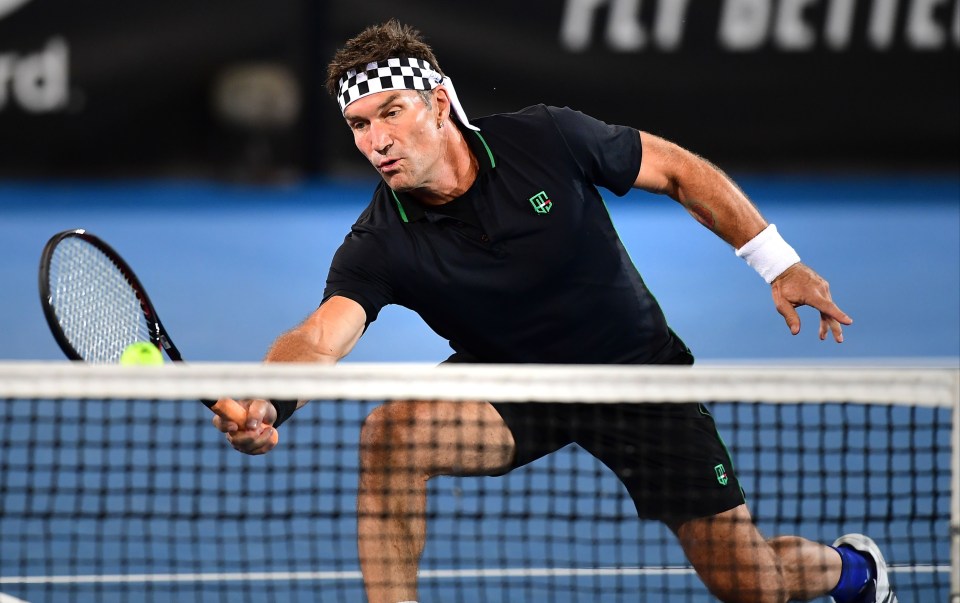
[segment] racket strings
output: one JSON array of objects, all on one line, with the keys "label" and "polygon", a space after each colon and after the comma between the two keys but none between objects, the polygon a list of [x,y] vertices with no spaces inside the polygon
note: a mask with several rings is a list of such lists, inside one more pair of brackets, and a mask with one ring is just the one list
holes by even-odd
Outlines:
[{"label": "racket strings", "polygon": [[119,268],[110,258],[92,244],[77,238],[66,238],[58,244],[52,255],[49,274],[51,302],[64,335],[84,360],[93,363],[117,363],[125,347],[137,341],[150,341],[150,332],[136,293]]}]

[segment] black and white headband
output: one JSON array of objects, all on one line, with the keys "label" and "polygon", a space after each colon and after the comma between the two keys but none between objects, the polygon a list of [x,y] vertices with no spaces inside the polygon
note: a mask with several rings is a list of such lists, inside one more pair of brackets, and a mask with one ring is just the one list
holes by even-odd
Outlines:
[{"label": "black and white headband", "polygon": [[463,125],[474,130],[480,130],[470,124],[458,98],[451,79],[440,74],[426,61],[414,58],[389,58],[385,61],[368,63],[362,72],[351,68],[339,82],[337,99],[342,112],[353,102],[368,95],[391,90],[432,90],[440,85],[444,85],[446,89],[456,116]]}]

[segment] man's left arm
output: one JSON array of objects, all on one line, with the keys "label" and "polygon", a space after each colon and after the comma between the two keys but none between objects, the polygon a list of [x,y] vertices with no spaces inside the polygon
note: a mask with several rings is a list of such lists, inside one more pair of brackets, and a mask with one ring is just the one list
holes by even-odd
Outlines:
[{"label": "man's left arm", "polygon": [[853,320],[833,302],[827,281],[801,262],[791,247],[777,234],[775,226],[768,223],[739,187],[718,168],[706,160],[666,140],[641,131],[642,161],[634,186],[650,192],[667,195],[678,202],[698,221],[737,250],[737,255],[745,258],[771,285],[776,310],[783,316],[791,332],[795,335],[800,332],[800,320],[795,308],[805,304],[820,311],[820,339],[825,339],[829,331],[838,343],[843,341],[842,325],[851,325]]}]

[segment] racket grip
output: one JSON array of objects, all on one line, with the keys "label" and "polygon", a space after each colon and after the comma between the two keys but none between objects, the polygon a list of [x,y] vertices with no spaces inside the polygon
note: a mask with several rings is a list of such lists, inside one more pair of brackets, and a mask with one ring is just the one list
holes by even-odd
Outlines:
[{"label": "racket grip", "polygon": [[[225,400],[205,400],[200,401],[216,414],[222,418],[235,423],[242,428],[246,421],[246,411],[243,407],[236,403],[232,403]],[[274,446],[278,443],[278,434],[275,428],[271,437],[271,441]]]}]

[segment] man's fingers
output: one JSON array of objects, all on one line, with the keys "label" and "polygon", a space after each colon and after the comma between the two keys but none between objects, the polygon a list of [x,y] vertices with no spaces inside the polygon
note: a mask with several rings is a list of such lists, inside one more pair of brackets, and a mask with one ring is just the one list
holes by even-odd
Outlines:
[{"label": "man's fingers", "polygon": [[266,427],[253,442],[254,450],[249,454],[254,454],[256,455],[263,454],[273,449],[276,445],[278,440],[276,430],[272,427]]},{"label": "man's fingers", "polygon": [[268,426],[259,431],[245,430],[227,434],[227,439],[233,448],[248,455],[258,455],[263,454],[271,450],[276,446],[278,439],[277,431],[273,428]]},{"label": "man's fingers", "polygon": [[828,296],[823,299],[809,302],[808,304],[820,311],[822,315],[844,325],[849,325],[853,323],[853,319],[841,310]]},{"label": "man's fingers", "polygon": [[799,316],[794,306],[788,303],[778,303],[776,306],[778,312],[783,316],[790,331],[793,335],[797,335],[800,331],[800,321]]},{"label": "man's fingers", "polygon": [[213,409],[214,411],[213,423],[216,428],[222,432],[227,433],[234,432],[239,429],[238,421],[245,417],[246,413],[246,409],[235,400],[227,398],[223,398],[218,400]]},{"label": "man's fingers", "polygon": [[843,342],[842,325],[849,325],[853,323],[853,319],[841,310],[832,300],[827,292],[825,298],[808,304],[820,311],[820,329],[819,334],[820,340],[825,340],[829,331],[834,339],[838,344]]},{"label": "man's fingers", "polygon": [[247,414],[247,405],[230,398],[219,398],[210,409],[215,413],[227,421],[231,421],[239,425],[245,422]]},{"label": "man's fingers", "polygon": [[266,412],[266,402],[263,400],[253,400],[248,408],[247,417],[245,428],[252,431],[257,431],[262,423]]},{"label": "man's fingers", "polygon": [[220,431],[224,433],[231,433],[239,430],[239,426],[233,422],[223,418],[218,415],[214,414],[212,420],[213,425]]},{"label": "man's fingers", "polygon": [[276,408],[268,401],[260,399],[238,401],[227,398],[218,400],[215,409],[216,413],[212,421],[215,427],[226,435],[227,440],[236,450],[249,454],[263,454],[274,448],[278,442],[278,433],[272,426],[276,419]]},{"label": "man's fingers", "polygon": [[833,302],[828,283],[804,264],[796,264],[772,282],[772,292],[777,310],[784,318],[792,334],[797,335],[800,330],[800,321],[796,308],[803,306],[809,306],[820,312],[819,338],[823,341],[830,332],[838,343],[843,341],[842,326],[853,324],[853,319],[845,313]]},{"label": "man's fingers", "polygon": [[825,340],[828,332],[832,333],[834,340],[838,343],[843,343],[842,325],[837,320],[821,312],[820,329],[820,340]]}]

